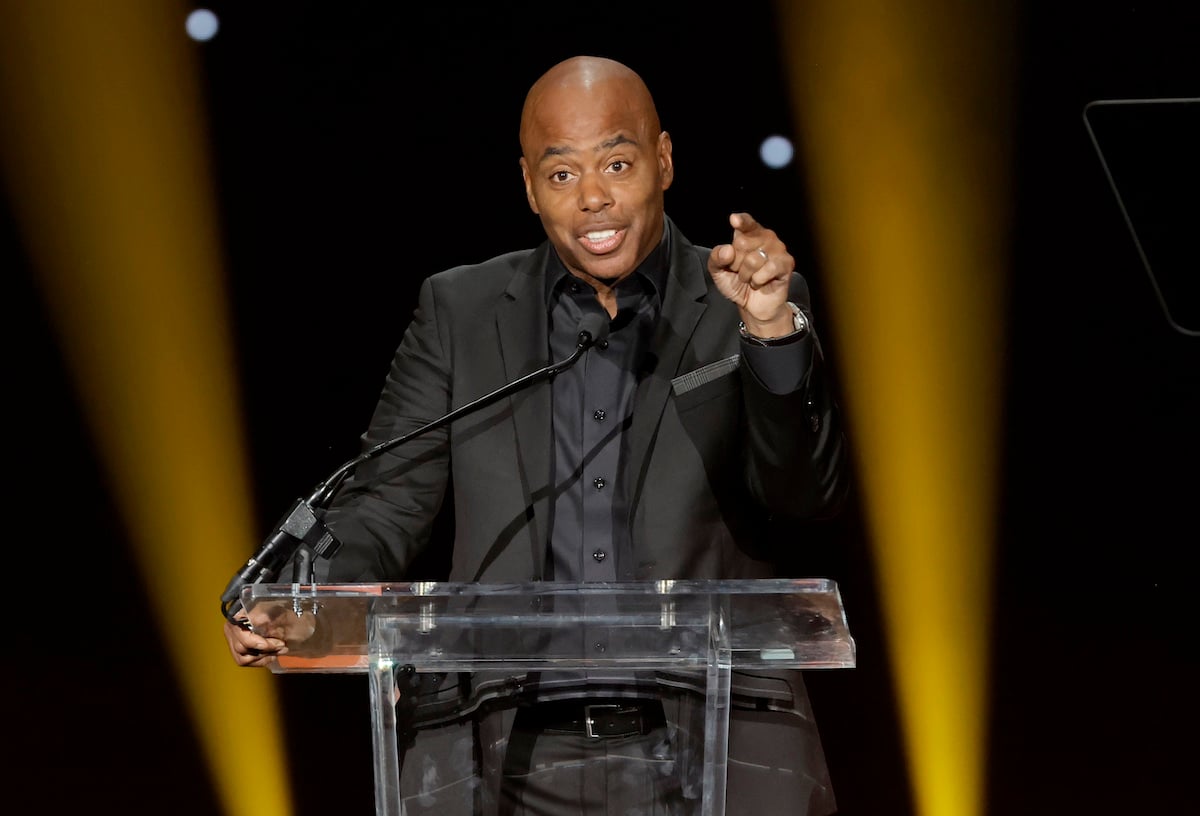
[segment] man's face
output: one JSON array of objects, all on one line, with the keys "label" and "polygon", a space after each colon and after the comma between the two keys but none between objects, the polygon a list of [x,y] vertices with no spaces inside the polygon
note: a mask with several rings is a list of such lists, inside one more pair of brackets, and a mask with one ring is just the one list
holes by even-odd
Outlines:
[{"label": "man's face", "polygon": [[523,129],[521,164],[529,205],[539,215],[548,237],[572,274],[609,286],[632,272],[660,241],[662,235],[664,193],[673,178],[670,136],[658,130],[656,116],[639,94],[624,93],[621,83],[609,83],[585,89],[552,89],[544,95]]}]

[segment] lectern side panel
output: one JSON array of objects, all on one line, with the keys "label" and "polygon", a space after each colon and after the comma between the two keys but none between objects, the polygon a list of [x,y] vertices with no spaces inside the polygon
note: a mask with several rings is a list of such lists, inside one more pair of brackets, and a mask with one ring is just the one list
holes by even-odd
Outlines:
[{"label": "lectern side panel", "polygon": [[[649,741],[639,734],[628,737],[590,737],[584,733],[530,733],[519,724],[526,706],[513,704],[477,712],[473,716],[407,730],[399,723],[399,811],[406,816],[489,816],[522,811],[521,803],[540,813],[580,813],[555,800],[556,792],[579,787],[612,803],[643,795],[650,785],[661,803],[678,816],[701,816],[712,811],[704,810],[704,695],[690,691],[666,690],[662,699],[665,721],[649,733]],[[597,727],[602,729],[606,712],[598,709],[593,716]]]}]

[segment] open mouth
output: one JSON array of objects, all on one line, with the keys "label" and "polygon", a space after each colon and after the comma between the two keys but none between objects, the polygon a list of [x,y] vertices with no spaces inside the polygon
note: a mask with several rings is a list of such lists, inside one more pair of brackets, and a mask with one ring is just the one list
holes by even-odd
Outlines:
[{"label": "open mouth", "polygon": [[603,229],[586,232],[578,238],[579,243],[589,252],[595,254],[604,254],[610,252],[619,246],[624,236],[624,231],[615,229]]}]

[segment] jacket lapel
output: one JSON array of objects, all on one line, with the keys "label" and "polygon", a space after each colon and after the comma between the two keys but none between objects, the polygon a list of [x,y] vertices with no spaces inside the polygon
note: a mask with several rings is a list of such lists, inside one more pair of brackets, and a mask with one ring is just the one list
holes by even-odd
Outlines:
[{"label": "jacket lapel", "polygon": [[700,319],[707,307],[704,300],[708,290],[706,282],[707,270],[703,268],[695,249],[668,219],[667,228],[671,230],[671,257],[660,317],[650,352],[643,367],[635,396],[634,411],[629,440],[629,474],[633,479],[634,489],[631,495],[630,519],[636,510],[643,492],[647,456],[660,423],[671,388],[671,379],[679,372],[684,353]]},{"label": "jacket lapel", "polygon": [[[496,320],[500,354],[503,362],[506,382],[511,382],[548,364],[548,334],[544,286],[546,257],[550,249],[547,241],[530,255],[518,269],[497,305]],[[551,391],[546,381],[526,387],[510,396],[515,435],[515,452],[519,474],[527,501],[534,510],[531,541],[544,548],[548,521],[548,484],[550,472]],[[544,551],[533,553],[535,575],[540,577],[544,556]]]}]

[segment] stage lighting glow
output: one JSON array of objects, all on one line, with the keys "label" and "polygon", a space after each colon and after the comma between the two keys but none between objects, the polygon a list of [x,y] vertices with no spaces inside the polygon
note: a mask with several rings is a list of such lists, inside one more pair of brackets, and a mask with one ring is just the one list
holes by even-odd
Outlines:
[{"label": "stage lighting glow", "polygon": [[779,169],[785,167],[792,161],[794,154],[794,147],[790,139],[780,135],[772,135],[764,140],[760,148],[760,157],[764,164],[773,169]]},{"label": "stage lighting glow", "polygon": [[236,668],[220,633],[215,593],[258,538],[250,494],[249,465],[238,392],[236,349],[231,335],[224,260],[197,52],[177,36],[178,12],[172,2],[106,3],[104,14],[79,13],[99,4],[78,0],[73,3],[26,3],[19,14],[0,14],[0,174],[78,392],[112,500],[122,514],[124,538],[145,580],[146,613],[161,627],[160,653],[170,659],[198,741],[207,758],[221,816],[294,816],[284,723],[272,672]]},{"label": "stage lighting glow", "polygon": [[876,0],[863,4],[824,0],[780,3],[781,33],[787,46],[798,137],[829,294],[829,328],[842,355],[847,417],[862,467],[859,475],[916,816],[982,816],[986,810],[993,573],[1000,476],[1010,178],[1007,138],[1012,72],[1008,43],[1011,21],[1003,4],[958,4],[917,0]]},{"label": "stage lighting glow", "polygon": [[208,41],[216,35],[219,27],[219,22],[216,14],[207,9],[196,9],[189,14],[186,21],[186,29],[189,36],[196,41]]}]

